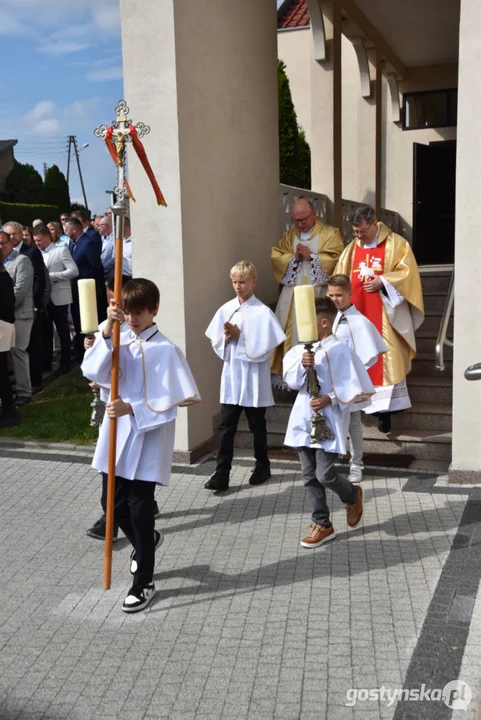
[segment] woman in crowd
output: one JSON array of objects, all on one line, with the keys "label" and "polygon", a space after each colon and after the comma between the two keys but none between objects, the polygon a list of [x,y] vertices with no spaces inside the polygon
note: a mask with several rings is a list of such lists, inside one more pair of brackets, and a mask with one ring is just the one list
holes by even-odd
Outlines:
[{"label": "woman in crowd", "polygon": [[52,239],[52,243],[65,244],[68,242],[68,238],[63,232],[62,224],[56,221],[52,221],[47,224],[47,228],[49,229]]},{"label": "woman in crowd", "polygon": [[36,247],[33,239],[32,228],[28,226],[22,226],[22,230],[23,240],[26,244],[32,247]]}]

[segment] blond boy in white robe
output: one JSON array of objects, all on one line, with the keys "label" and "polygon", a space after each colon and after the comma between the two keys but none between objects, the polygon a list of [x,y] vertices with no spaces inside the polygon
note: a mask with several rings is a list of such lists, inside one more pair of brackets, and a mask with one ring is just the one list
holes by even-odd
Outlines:
[{"label": "blond boy in white robe", "polygon": [[[345,476],[336,474],[335,463],[338,454],[345,454],[351,406],[355,402],[367,397],[375,392],[367,373],[358,356],[338,340],[332,332],[332,327],[337,311],[330,298],[318,298],[316,302],[316,316],[319,341],[313,345],[313,352],[306,352],[303,345],[294,346],[286,355],[283,362],[283,377],[289,388],[299,391],[290,416],[284,445],[297,448],[301,464],[302,475],[312,509],[312,521],[309,534],[301,540],[301,546],[308,548],[317,547],[335,538],[326,497],[326,488],[333,490],[346,505],[347,522],[350,527],[356,527],[362,518],[363,510],[363,491],[361,485],[354,485]],[[333,437],[312,443],[310,437],[312,412],[321,412]],[[315,368],[320,387],[320,395],[312,400],[307,387],[307,371],[310,366]]]},{"label": "blond boy in white robe", "polygon": [[206,489],[221,491],[228,489],[233,456],[234,440],[240,415],[245,412],[254,442],[255,467],[248,482],[252,485],[262,484],[271,476],[267,445],[266,408],[274,404],[270,378],[270,361],[274,350],[286,337],[274,313],[253,294],[257,283],[257,270],[251,262],[241,261],[231,268],[230,275],[236,297],[223,305],[216,313],[206,331],[206,335],[210,340],[214,351],[224,362],[221,381],[220,396],[222,421],[219,430],[219,446],[216,471],[204,485]]}]

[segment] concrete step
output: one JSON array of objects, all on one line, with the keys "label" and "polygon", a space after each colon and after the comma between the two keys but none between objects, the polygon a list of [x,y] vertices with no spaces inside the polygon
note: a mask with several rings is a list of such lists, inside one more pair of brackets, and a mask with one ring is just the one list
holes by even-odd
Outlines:
[{"label": "concrete step", "polygon": [[[452,425],[452,407],[450,403],[420,402],[413,404],[412,408],[392,415],[392,427],[397,430],[399,429],[433,430],[451,431]],[[281,425],[286,429],[292,407],[290,404],[279,404],[267,409],[267,418],[268,426],[273,423],[273,426]],[[372,426],[377,425],[377,418],[363,413],[362,417],[364,426]]]},{"label": "concrete step", "polygon": [[433,267],[428,268],[429,267],[420,267],[420,272],[423,294],[432,290],[437,291],[446,295],[448,290],[452,271],[452,267],[449,269],[440,269]]},{"label": "concrete step", "polygon": [[[420,329],[419,330],[427,334],[431,334],[436,337],[439,331],[440,326],[442,318],[442,310],[433,310],[426,313],[424,321]],[[451,315],[448,325],[448,329],[447,331],[449,339],[453,337],[453,317]]]},{"label": "concrete step", "polygon": [[[364,452],[382,454],[404,454],[411,455],[417,460],[449,461],[451,457],[451,432],[420,430],[394,430],[388,436],[379,432],[376,427],[365,427],[364,432]],[[268,446],[273,447],[283,447],[286,427],[284,422],[268,422]],[[253,448],[252,437],[246,421],[240,420],[235,440],[235,448]]]},{"label": "concrete step", "polygon": [[434,353],[429,353],[418,353],[412,363],[412,368],[411,375],[427,375],[431,374],[438,375],[444,375],[452,377],[452,359],[448,360],[445,355],[445,371],[436,370]]},{"label": "concrete step", "polygon": [[443,373],[439,373],[435,375],[414,375],[410,374],[407,379],[409,394],[412,403],[443,403],[452,404],[452,377]]},{"label": "concrete step", "polygon": [[[435,356],[435,352],[436,338],[428,337],[420,337],[416,336],[416,345],[417,353],[422,355],[429,354],[434,360]],[[444,354],[444,359],[452,361],[453,357],[453,348],[445,345]]]},{"label": "concrete step", "polygon": [[447,296],[447,292],[436,290],[429,289],[425,291],[423,289],[424,308],[426,313],[433,311],[443,311],[445,306]]}]

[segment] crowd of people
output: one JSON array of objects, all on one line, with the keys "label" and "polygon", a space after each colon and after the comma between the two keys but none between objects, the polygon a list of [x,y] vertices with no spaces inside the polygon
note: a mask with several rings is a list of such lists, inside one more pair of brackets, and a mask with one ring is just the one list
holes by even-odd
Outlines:
[{"label": "crowd of people", "polygon": [[[325,490],[330,487],[346,506],[346,523],[354,529],[363,517],[363,438],[361,411],[378,413],[380,431],[389,432],[391,414],[410,406],[406,380],[415,352],[414,333],[423,320],[423,302],[419,273],[409,243],[378,220],[372,207],[359,207],[352,219],[354,239],[345,249],[339,231],[316,218],[314,208],[308,199],[299,199],[292,208],[293,227],[271,251],[274,274],[281,290],[275,314],[254,295],[258,280],[256,267],[246,260],[236,263],[229,272],[235,296],[218,309],[205,333],[223,364],[220,390],[221,418],[216,470],[203,487],[221,493],[229,488],[236,430],[240,417],[244,411],[253,437],[255,464],[248,482],[253,486],[264,484],[271,476],[267,437],[266,409],[274,404],[273,384],[297,392],[283,443],[297,449],[312,516],[308,534],[299,541],[304,548],[314,548],[336,538]],[[132,544],[130,567],[132,583],[121,608],[129,614],[146,608],[157,593],[153,578],[156,549],[162,541],[162,533],[155,529],[156,506],[154,492],[156,484],[170,485],[177,408],[200,402],[200,394],[182,352],[159,330],[154,320],[159,308],[159,290],[153,282],[139,277],[123,284],[121,308],[110,298],[106,319],[87,351],[81,368],[85,376],[103,389],[106,409],[92,466],[103,475],[102,507],[105,513],[109,439],[109,419],[119,419],[114,506],[115,535],[119,526]],[[315,291],[315,323],[310,344],[299,343],[295,287],[312,284]],[[119,395],[114,401],[109,395],[112,361],[112,332],[115,321],[121,324]],[[334,461],[347,452],[349,440],[351,455],[348,477],[338,473]],[[92,537],[105,538],[105,521],[103,517],[88,533]]]},{"label": "crowd of people", "polygon": [[[70,372],[73,363],[82,361],[84,353],[84,337],[81,332],[78,287],[78,279],[91,278],[95,280],[99,323],[106,319],[107,296],[106,288],[113,275],[115,248],[112,221],[112,212],[109,207],[104,216],[96,216],[93,220],[85,210],[61,213],[59,221],[44,222],[38,218],[31,228],[14,221],[0,222],[0,396],[1,404],[0,427],[14,427],[21,421],[17,409],[29,403],[33,395],[41,390],[44,374],[52,372],[56,377]],[[123,275],[132,276],[132,251],[130,221],[124,218]],[[54,371],[54,349],[57,342],[59,346],[59,362]]]}]

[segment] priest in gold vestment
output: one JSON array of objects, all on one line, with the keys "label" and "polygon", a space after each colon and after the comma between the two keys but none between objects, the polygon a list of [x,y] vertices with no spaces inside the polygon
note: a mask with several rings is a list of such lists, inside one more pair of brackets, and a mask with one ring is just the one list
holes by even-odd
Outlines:
[{"label": "priest in gold vestment", "polygon": [[332,274],[337,261],[344,248],[342,238],[339,230],[326,224],[316,217],[315,210],[309,199],[301,198],[292,205],[291,214],[295,227],[284,234],[277,245],[271,248],[271,259],[275,278],[278,285],[283,285],[276,309],[276,315],[286,335],[286,341],[278,346],[274,354],[271,365],[272,372],[282,387],[282,359],[290,348],[298,343],[294,309],[294,285],[311,284],[316,288],[315,292],[319,297],[327,287],[328,277]]},{"label": "priest in gold vestment", "polygon": [[361,206],[355,212],[351,220],[356,238],[346,247],[337,264],[335,272],[345,274],[352,280],[352,302],[359,311],[371,320],[382,335],[389,349],[368,372],[377,391],[365,413],[379,413],[379,429],[383,432],[389,432],[391,428],[390,413],[411,407],[406,384],[406,375],[410,372],[412,360],[416,354],[415,332],[424,321],[424,308],[420,276],[414,255],[408,242],[377,219],[374,209],[369,206]]}]

